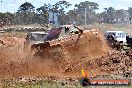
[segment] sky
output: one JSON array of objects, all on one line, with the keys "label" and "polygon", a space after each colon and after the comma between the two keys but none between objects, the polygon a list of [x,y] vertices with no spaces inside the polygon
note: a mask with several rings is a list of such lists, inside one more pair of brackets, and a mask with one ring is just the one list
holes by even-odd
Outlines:
[{"label": "sky", "polygon": [[[96,11],[99,13],[105,10],[104,9],[104,8],[109,7],[114,7],[116,10],[121,9],[128,9],[128,7],[132,7],[132,0],[64,0],[69,2],[73,5],[71,6],[70,6],[68,10],[71,9],[73,9],[75,4],[79,4],[81,2],[86,1],[95,2],[99,4],[99,10]],[[36,8],[37,8],[44,5],[44,3],[49,4],[47,3],[54,4],[59,1],[61,0],[0,0],[0,12],[8,12],[6,11],[11,12],[13,13],[17,11],[20,5],[24,3],[26,1],[32,3],[35,7]]]}]

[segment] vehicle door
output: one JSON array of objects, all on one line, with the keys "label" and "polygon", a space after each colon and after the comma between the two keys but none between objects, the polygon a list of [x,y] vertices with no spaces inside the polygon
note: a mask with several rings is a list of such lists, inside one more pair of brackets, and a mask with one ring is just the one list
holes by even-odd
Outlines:
[{"label": "vehicle door", "polygon": [[116,39],[117,41],[125,43],[126,41],[126,39],[127,33],[123,32],[119,32],[121,33],[116,33]]}]

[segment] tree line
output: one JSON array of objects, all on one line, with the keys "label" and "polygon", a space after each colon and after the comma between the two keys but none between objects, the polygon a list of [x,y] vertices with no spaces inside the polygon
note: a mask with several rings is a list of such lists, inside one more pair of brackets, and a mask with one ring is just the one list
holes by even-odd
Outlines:
[{"label": "tree line", "polygon": [[5,12],[7,13],[0,13],[0,23],[1,21],[7,24],[13,25],[18,24],[48,24],[49,22],[49,12],[56,13],[58,14],[58,22],[60,25],[67,24],[70,22],[77,22],[78,25],[88,24],[97,23],[105,23],[109,24],[110,23],[114,24],[116,23],[121,24],[119,23],[128,24],[128,23],[131,24],[132,22],[132,7],[128,7],[128,10],[120,9],[121,10],[116,10],[112,7],[104,8],[104,11],[100,13],[95,12],[99,9],[99,7],[98,3],[88,1],[82,2],[78,3],[80,4],[75,4],[74,9],[67,11],[66,11],[72,4],[68,2],[63,0],[63,1],[56,2],[54,5],[44,3],[44,5],[39,7],[40,8],[35,9],[35,8],[32,3],[28,2],[23,3],[18,9],[15,13]]}]

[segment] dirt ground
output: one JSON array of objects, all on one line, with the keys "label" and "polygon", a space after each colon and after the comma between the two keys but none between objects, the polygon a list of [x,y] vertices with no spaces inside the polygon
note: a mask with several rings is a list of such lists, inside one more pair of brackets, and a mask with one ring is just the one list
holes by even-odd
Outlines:
[{"label": "dirt ground", "polygon": [[66,48],[66,47],[59,49],[61,51],[56,52],[52,52],[46,53],[43,57],[33,56],[34,55],[30,51],[23,51],[24,41],[25,41],[24,37],[6,36],[4,36],[0,37],[1,42],[0,47],[0,78],[10,78],[15,77],[13,78],[26,77],[37,77],[50,76],[54,76],[60,78],[68,77],[73,78],[80,78],[81,76],[81,70],[82,68],[87,69],[90,78],[91,77],[95,77],[99,75],[104,75],[108,74],[113,75],[129,76],[131,75],[132,67],[132,52],[126,53],[128,52],[112,50],[108,45],[103,35],[103,32],[98,30],[94,30],[92,31],[87,31],[83,34],[78,43],[76,46],[74,46]]}]

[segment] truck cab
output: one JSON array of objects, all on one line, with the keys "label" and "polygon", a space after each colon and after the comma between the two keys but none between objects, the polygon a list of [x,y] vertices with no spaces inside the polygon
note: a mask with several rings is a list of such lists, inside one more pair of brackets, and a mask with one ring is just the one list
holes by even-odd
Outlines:
[{"label": "truck cab", "polygon": [[44,47],[47,47],[54,46],[52,47],[57,46],[63,46],[61,45],[68,47],[66,46],[70,46],[77,43],[78,38],[79,39],[78,35],[80,34],[72,34],[70,31],[70,25],[63,25],[63,26],[58,28],[54,28],[50,30],[47,32],[32,32],[27,34],[26,40],[24,45],[25,47],[27,46],[31,47],[31,49],[37,48],[40,51],[44,50]]},{"label": "truck cab", "polygon": [[115,41],[122,43],[126,43],[127,42],[126,37],[128,34],[126,32],[122,31],[107,31],[105,34],[105,35],[107,39],[111,36]]},{"label": "truck cab", "polygon": [[28,32],[26,39],[25,37],[26,41],[27,42],[31,44],[35,44],[44,43],[44,41],[48,33],[42,32],[30,32],[29,34]]}]

